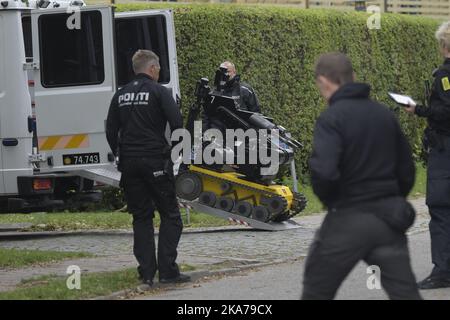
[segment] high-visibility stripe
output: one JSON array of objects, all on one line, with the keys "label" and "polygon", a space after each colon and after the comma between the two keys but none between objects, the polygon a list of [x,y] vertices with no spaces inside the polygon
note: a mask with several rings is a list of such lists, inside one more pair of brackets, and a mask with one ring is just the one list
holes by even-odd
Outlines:
[{"label": "high-visibility stripe", "polygon": [[47,137],[47,139],[45,140],[40,148],[42,150],[52,150],[55,146],[59,140],[61,138],[58,136],[50,136],[52,137]]},{"label": "high-visibility stripe", "polygon": [[86,135],[74,135],[66,146],[66,148],[70,149],[71,148],[78,148],[86,137],[88,136]]},{"label": "high-visibility stripe", "polygon": [[250,226],[249,223],[246,222],[241,220],[230,218],[227,219],[232,223],[235,223],[247,226]]},{"label": "high-visibility stripe", "polygon": [[53,149],[65,149],[66,146],[72,138],[72,136],[61,136],[57,144],[55,145]]},{"label": "high-visibility stripe", "polygon": [[83,148],[89,147],[89,136],[86,134],[78,134],[80,135],[59,136],[39,137],[38,139],[39,145],[39,149],[43,151],[48,150],[66,149]]}]

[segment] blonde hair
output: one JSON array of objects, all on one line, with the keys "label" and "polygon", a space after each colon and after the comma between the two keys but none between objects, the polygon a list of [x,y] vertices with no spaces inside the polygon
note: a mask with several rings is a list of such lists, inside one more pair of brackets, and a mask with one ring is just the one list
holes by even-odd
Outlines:
[{"label": "blonde hair", "polygon": [[442,23],[437,30],[435,34],[435,36],[438,41],[440,46],[446,48],[450,50],[450,20],[446,22]]},{"label": "blonde hair", "polygon": [[136,74],[145,72],[148,67],[152,65],[159,67],[159,58],[153,51],[140,49],[133,55],[132,60],[133,70]]}]

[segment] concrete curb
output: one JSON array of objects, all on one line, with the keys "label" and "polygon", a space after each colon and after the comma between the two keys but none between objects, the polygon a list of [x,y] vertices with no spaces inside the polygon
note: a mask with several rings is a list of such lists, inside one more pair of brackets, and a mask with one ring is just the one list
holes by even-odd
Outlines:
[{"label": "concrete curb", "polygon": [[[215,270],[202,270],[190,272],[186,272],[184,273],[192,277],[192,282],[183,283],[180,285],[193,284],[202,278],[211,277],[221,275],[225,276],[251,269],[259,268],[283,263],[287,263],[293,261],[304,258],[304,257],[294,259],[276,260],[270,262],[266,262],[260,263],[243,265],[227,268]],[[159,282],[155,282],[151,290],[144,292],[139,292],[137,288],[133,289],[127,289],[116,292],[109,295],[96,297],[90,300],[120,300],[129,298],[130,295],[136,296],[141,295],[150,295],[158,289],[171,290],[176,288],[181,284],[160,284]]]},{"label": "concrete curb", "polygon": [[[55,237],[82,236],[127,236],[125,235],[133,236],[133,230],[80,230],[78,231],[6,231],[0,232],[0,241],[13,240],[23,240],[40,238]],[[222,232],[254,231],[262,231],[260,230],[256,230],[249,227],[241,226],[225,226],[221,227],[190,228],[183,230],[183,234],[209,233]],[[155,230],[155,235],[159,234],[159,230]]]},{"label": "concrete curb", "polygon": [[25,228],[28,228],[32,226],[34,224],[30,223],[4,223],[0,224],[0,233],[3,232],[17,232]]}]

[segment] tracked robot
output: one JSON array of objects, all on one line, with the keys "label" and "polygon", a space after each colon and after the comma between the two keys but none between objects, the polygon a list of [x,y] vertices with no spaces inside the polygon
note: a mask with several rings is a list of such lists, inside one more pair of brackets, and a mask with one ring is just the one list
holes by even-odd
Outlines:
[{"label": "tracked robot", "polygon": [[[223,87],[227,80],[226,69],[220,68],[216,73],[214,90],[210,88],[208,79],[204,78],[198,81],[195,92],[196,100],[190,108],[186,128],[194,138],[194,123],[202,111],[203,117],[203,130],[214,128],[220,131],[226,137],[226,129],[254,129],[257,139],[253,142],[251,138],[234,142],[234,148],[227,148],[220,144],[214,145],[217,141],[213,138],[202,141],[201,151],[208,147],[217,155],[234,159],[233,163],[221,164],[193,164],[182,166],[176,180],[176,189],[178,197],[187,201],[197,201],[203,205],[244,217],[262,222],[279,222],[287,220],[301,212],[306,206],[306,199],[303,194],[294,192],[289,187],[272,182],[278,172],[263,173],[262,169],[269,169],[267,163],[260,161],[259,154],[256,162],[250,163],[250,153],[255,152],[255,148],[263,150],[269,155],[275,153],[278,157],[278,170],[289,165],[294,159],[294,150],[302,147],[301,143],[292,138],[285,128],[276,125],[272,119],[261,114],[240,109],[234,99],[223,95]],[[245,157],[246,162],[242,163],[238,161],[237,148],[244,143]],[[197,155],[193,152],[191,156],[193,161]]]}]

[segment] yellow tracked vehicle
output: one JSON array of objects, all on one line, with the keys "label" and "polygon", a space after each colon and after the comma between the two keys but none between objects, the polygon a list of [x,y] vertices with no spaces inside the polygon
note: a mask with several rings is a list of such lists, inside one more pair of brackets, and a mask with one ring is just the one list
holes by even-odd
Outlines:
[{"label": "yellow tracked vehicle", "polygon": [[[306,205],[306,199],[303,194],[291,191],[289,187],[272,182],[277,172],[267,175],[263,175],[261,169],[267,167],[259,160],[253,164],[245,163],[219,164],[193,164],[182,166],[176,180],[177,196],[203,211],[229,219],[242,221],[250,225],[269,230],[277,230],[274,225],[289,219],[302,211]],[[292,138],[284,128],[275,124],[273,120],[260,114],[239,109],[232,98],[221,95],[220,90],[210,90],[207,79],[203,78],[197,84],[196,92],[197,100],[191,108],[188,116],[187,129],[191,132],[191,136],[195,136],[193,123],[197,118],[201,110],[215,126],[213,129],[223,132],[230,129],[239,130],[256,130],[258,153],[265,147],[268,151],[276,154],[279,166],[293,165],[294,157],[294,149],[301,147],[300,143]],[[214,152],[222,154],[231,153],[236,161],[237,149],[223,148],[219,146],[213,146]],[[255,144],[252,148],[251,142],[246,140],[237,142],[237,144],[245,144],[245,160],[249,159],[249,153],[255,150]],[[261,140],[261,136],[265,131],[273,133],[268,140]],[[203,151],[208,144],[209,138],[202,141]]]}]

